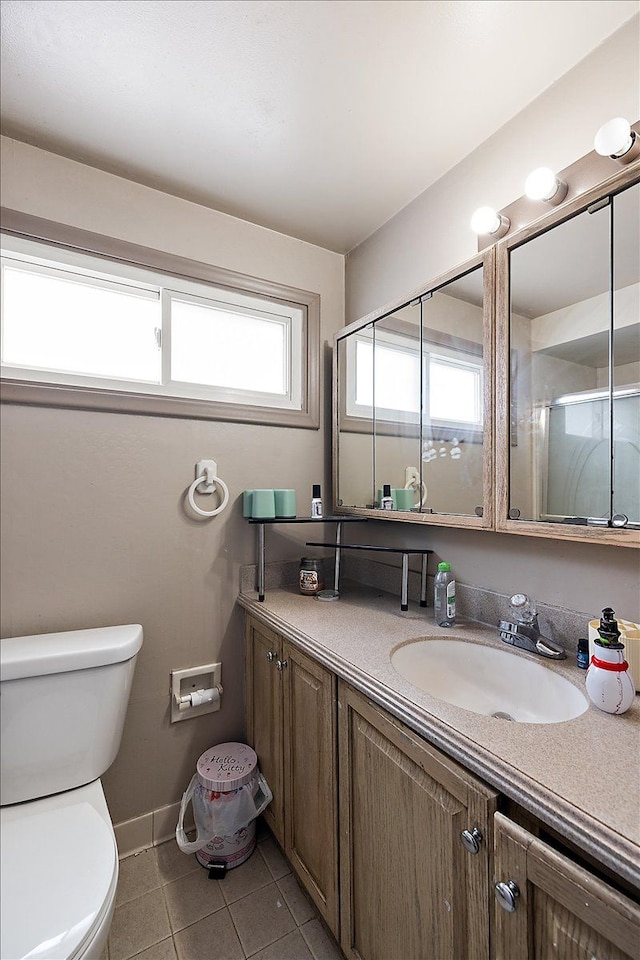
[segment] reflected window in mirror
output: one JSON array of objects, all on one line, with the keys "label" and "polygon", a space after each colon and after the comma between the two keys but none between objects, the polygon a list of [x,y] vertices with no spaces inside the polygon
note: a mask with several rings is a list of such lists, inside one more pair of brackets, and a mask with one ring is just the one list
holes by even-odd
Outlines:
[{"label": "reflected window in mirror", "polygon": [[389,484],[394,509],[415,509],[417,498],[399,492],[405,489],[409,470],[419,474],[421,405],[422,382],[420,330],[420,302],[414,301],[375,322],[375,350],[373,407],[375,443],[375,475],[376,505],[381,506],[384,485]]},{"label": "reflected window in mirror", "polygon": [[484,387],[486,378],[484,350],[483,269],[479,267],[422,298],[421,313],[423,372],[423,399],[421,439],[421,509],[438,513],[473,515],[483,502]]},{"label": "reflected window in mirror", "polygon": [[[463,525],[486,516],[491,521],[483,499],[490,467],[491,445],[491,329],[493,281],[493,259],[490,254],[478,259],[462,272],[361,326],[354,325],[337,335],[336,506],[381,509],[385,485],[390,487],[392,510],[424,520],[424,514],[459,517]],[[488,257],[491,267],[483,269]]]},{"label": "reflected window in mirror", "polygon": [[[373,358],[374,328],[372,323],[355,333],[337,341],[337,391],[338,419],[336,461],[337,465],[337,505],[365,508],[372,506],[374,501],[374,430],[370,402],[366,404],[368,385],[373,386]],[[356,385],[360,378],[360,388]]]}]

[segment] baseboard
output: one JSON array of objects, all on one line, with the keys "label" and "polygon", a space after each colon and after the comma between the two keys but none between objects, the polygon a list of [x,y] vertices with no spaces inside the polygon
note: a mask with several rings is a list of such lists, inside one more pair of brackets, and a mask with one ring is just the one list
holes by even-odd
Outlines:
[{"label": "baseboard", "polygon": [[[119,857],[123,858],[171,839],[175,836],[175,830],[178,822],[181,803],[177,802],[148,812],[137,817],[114,825]],[[190,831],[194,827],[190,806],[189,815],[185,821],[185,829]]]}]

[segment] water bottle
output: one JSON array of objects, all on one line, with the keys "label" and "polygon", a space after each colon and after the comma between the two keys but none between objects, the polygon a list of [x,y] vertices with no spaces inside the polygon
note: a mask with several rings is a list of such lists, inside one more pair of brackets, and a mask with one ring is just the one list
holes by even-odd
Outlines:
[{"label": "water bottle", "polygon": [[435,577],[434,606],[435,622],[442,627],[452,627],[455,623],[456,608],[455,591],[455,580],[451,571],[451,565],[447,562],[440,562],[438,566],[438,571]]}]

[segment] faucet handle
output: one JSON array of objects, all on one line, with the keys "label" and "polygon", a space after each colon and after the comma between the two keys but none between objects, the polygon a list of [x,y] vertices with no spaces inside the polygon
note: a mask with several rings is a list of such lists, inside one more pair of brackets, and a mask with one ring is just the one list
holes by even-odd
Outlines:
[{"label": "faucet handle", "polygon": [[537,611],[535,601],[524,594],[516,594],[511,597],[510,602],[511,606],[514,610],[520,623],[532,623],[535,619],[537,615]]}]

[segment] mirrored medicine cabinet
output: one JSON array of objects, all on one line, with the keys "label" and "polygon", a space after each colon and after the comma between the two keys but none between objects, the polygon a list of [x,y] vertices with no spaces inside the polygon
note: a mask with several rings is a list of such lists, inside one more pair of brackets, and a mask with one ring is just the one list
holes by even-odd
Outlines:
[{"label": "mirrored medicine cabinet", "polygon": [[[334,360],[334,509],[338,513],[638,547],[640,537],[640,165],[636,163],[582,193],[400,302],[350,325],[337,333]],[[384,485],[389,484],[393,509],[382,509]]]},{"label": "mirrored medicine cabinet", "polygon": [[596,540],[592,533],[599,528],[610,542],[637,542],[640,528],[640,184],[628,170],[606,194],[558,218],[543,231],[497,245],[498,286],[504,300],[498,312],[497,473],[499,503],[496,510],[497,530]]},{"label": "mirrored medicine cabinet", "polygon": [[493,357],[494,250],[489,250],[390,309],[343,329],[336,338],[334,453],[336,507],[343,511],[380,516],[385,484],[390,488],[393,509],[384,511],[384,517],[461,526],[490,527],[492,523]]}]

